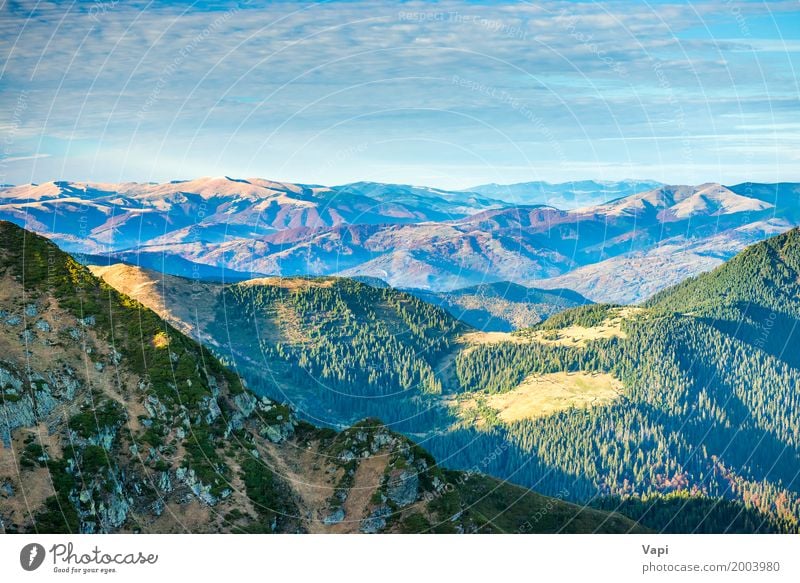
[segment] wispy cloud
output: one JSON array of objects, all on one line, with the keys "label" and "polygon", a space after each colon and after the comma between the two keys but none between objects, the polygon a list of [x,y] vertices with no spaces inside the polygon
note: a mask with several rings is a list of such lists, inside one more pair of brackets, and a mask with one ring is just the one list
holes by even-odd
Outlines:
[{"label": "wispy cloud", "polygon": [[[414,182],[423,176],[443,176],[441,186],[524,180],[541,171],[550,179],[578,178],[568,160],[597,160],[598,178],[614,178],[613,160],[627,177],[639,165],[650,171],[659,161],[672,168],[722,168],[735,174],[745,171],[741,158],[683,146],[680,139],[664,139],[655,151],[641,151],[639,137],[751,133],[730,118],[767,128],[793,122],[798,113],[797,54],[798,7],[793,3],[577,3],[554,1],[540,3],[408,2],[392,6],[384,2],[240,2],[182,5],[160,2],[137,3],[96,0],[69,4],[29,2],[3,4],[0,31],[5,40],[0,96],[2,111],[12,111],[21,91],[27,96],[26,107],[14,120],[0,118],[0,125],[13,125],[16,151],[41,151],[43,143],[58,142],[58,153],[46,160],[33,157],[8,172],[11,178],[158,179],[214,173],[257,175],[314,182],[343,182],[365,178]],[[763,145],[749,160],[756,169],[767,163]],[[782,156],[782,144],[775,142],[774,156]],[[675,182],[684,177],[653,176]],[[772,29],[763,22],[776,14]]]}]

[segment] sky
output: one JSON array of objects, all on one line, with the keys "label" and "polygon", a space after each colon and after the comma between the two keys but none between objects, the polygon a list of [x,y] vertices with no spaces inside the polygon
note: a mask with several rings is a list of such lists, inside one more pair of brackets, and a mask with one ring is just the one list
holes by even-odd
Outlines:
[{"label": "sky", "polygon": [[3,2],[0,11],[0,182],[10,184],[64,180],[116,182],[153,181],[224,175],[332,185],[364,180],[459,188],[494,182],[648,179],[674,184],[800,181],[800,3],[795,1],[623,2],[499,2],[477,1],[409,2],[156,2],[96,0],[89,2]]}]

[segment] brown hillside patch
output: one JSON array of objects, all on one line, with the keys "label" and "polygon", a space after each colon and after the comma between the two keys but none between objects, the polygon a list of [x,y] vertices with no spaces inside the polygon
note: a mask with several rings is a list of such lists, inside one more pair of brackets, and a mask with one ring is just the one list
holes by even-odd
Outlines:
[{"label": "brown hillside patch", "polygon": [[573,372],[575,373],[560,372],[540,375],[532,375],[511,391],[499,394],[476,394],[472,398],[461,401],[458,406],[463,416],[473,417],[480,398],[484,405],[496,411],[502,421],[510,423],[521,420],[547,416],[562,411],[574,408],[583,409],[610,403],[619,398],[623,390],[623,384],[610,374],[603,373]]},{"label": "brown hillside patch", "polygon": [[524,335],[529,339],[537,342],[567,346],[582,346],[593,340],[617,338],[627,338],[626,332],[621,328],[624,321],[631,319],[644,312],[644,308],[632,306],[617,308],[610,311],[610,315],[597,326],[589,327],[574,325],[554,330],[540,330],[526,331]]},{"label": "brown hillside patch", "polygon": [[311,288],[328,288],[332,287],[337,278],[308,278],[286,277],[266,277],[250,279],[237,284],[245,287],[256,286],[271,286],[278,287],[289,290],[299,290]]},{"label": "brown hillside patch", "polygon": [[168,275],[134,266],[122,264],[115,264],[108,266],[88,266],[91,272],[116,290],[140,302],[182,332],[195,338],[202,338],[202,332],[215,317],[217,300],[223,286],[217,283],[192,280]]},{"label": "brown hillside patch", "polygon": [[373,494],[380,486],[388,461],[388,455],[379,453],[360,461],[355,474],[353,484],[344,505],[345,517],[343,521],[329,527],[327,532],[336,533],[359,533],[360,524],[369,514],[368,507]]}]

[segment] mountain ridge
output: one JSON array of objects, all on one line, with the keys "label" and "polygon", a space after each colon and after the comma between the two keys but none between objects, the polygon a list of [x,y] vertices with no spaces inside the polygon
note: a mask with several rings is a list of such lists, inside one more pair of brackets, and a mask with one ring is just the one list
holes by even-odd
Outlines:
[{"label": "mountain ridge", "polygon": [[800,185],[788,183],[768,185],[748,183],[726,187],[713,182],[695,186],[663,185],[592,206],[562,210],[546,205],[515,205],[471,193],[444,191],[431,188],[362,182],[334,187],[281,183],[255,178],[243,180],[220,177],[168,184],[99,184],[95,191],[87,183],[48,183],[42,192],[25,194],[25,187],[0,188],[0,216],[48,235],[71,252],[102,253],[177,273],[229,269],[244,273],[280,275],[331,275],[380,277],[396,287],[448,291],[488,281],[508,281],[532,287],[568,287],[593,300],[634,303],[682,279],[719,265],[749,244],[800,224]]}]

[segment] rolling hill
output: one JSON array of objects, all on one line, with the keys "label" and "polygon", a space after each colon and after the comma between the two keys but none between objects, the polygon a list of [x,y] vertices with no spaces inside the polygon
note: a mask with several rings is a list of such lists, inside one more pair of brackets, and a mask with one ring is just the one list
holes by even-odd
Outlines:
[{"label": "rolling hill", "polygon": [[456,318],[481,331],[508,332],[523,328],[528,328],[565,309],[591,303],[591,302],[579,294],[567,289],[544,290],[526,287],[509,282],[496,282],[445,292],[435,293],[422,290],[407,290],[429,303],[441,306]]},{"label": "rolling hill", "polygon": [[[330,187],[222,177],[157,184],[97,184],[57,182],[0,189],[0,216],[48,236],[70,251],[89,254],[110,253],[113,261],[122,260],[176,274],[223,277],[227,270],[236,279],[259,275],[301,276],[312,275],[365,276],[383,279],[394,287],[441,292],[506,280],[526,287],[572,289],[594,302],[635,303],[690,276],[712,269],[748,246],[800,224],[800,186],[796,184],[662,185],[645,181],[608,185],[587,181],[574,187],[594,193],[587,204],[558,207],[524,201],[505,202],[476,192],[456,192],[404,185],[361,183]],[[619,196],[609,201],[611,189]]]}]

